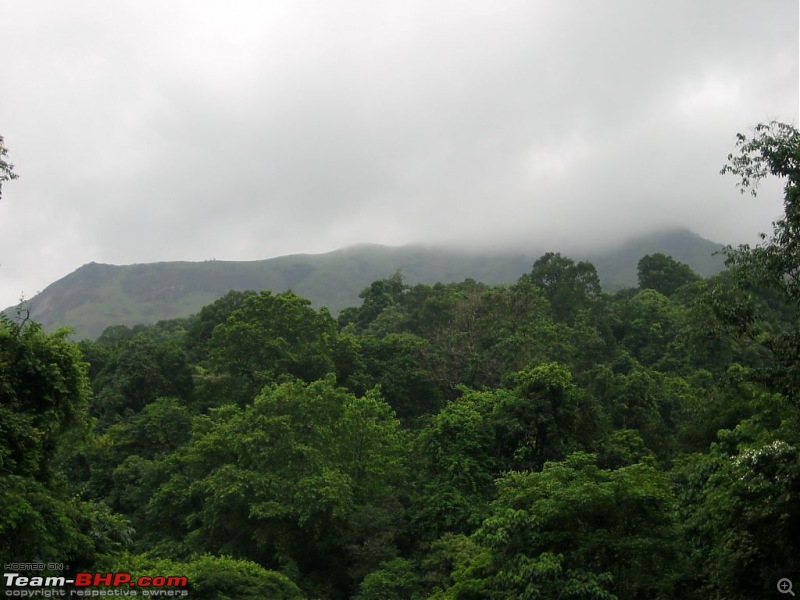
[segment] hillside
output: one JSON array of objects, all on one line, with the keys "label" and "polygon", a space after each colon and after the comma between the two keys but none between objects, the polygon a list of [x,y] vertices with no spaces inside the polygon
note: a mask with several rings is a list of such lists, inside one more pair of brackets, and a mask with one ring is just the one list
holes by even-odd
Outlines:
[{"label": "hillside", "polygon": [[[110,324],[131,325],[190,315],[230,290],[269,289],[278,292],[290,289],[312,300],[315,306],[327,306],[333,313],[359,303],[358,294],[373,281],[389,276],[400,270],[408,283],[452,282],[470,278],[491,284],[510,283],[526,272],[543,252],[517,253],[477,253],[420,246],[391,247],[376,245],[358,245],[323,254],[300,254],[255,261],[168,262],[121,266],[93,263],[85,265],[49,286],[31,300],[31,317],[49,329],[69,325],[77,338],[95,338]],[[605,287],[610,290],[636,285],[636,263],[645,254],[662,252],[690,265],[704,277],[723,269],[722,258],[712,255],[720,246],[686,230],[675,230],[656,235],[630,240],[611,250],[572,257],[593,261]]]},{"label": "hillside", "polygon": [[719,273],[724,267],[724,257],[716,254],[723,246],[705,239],[685,228],[655,233],[649,236],[631,239],[610,250],[587,257],[596,268],[604,287],[609,291],[637,285],[637,264],[639,259],[645,255],[660,252],[691,266],[694,271],[705,277]]}]

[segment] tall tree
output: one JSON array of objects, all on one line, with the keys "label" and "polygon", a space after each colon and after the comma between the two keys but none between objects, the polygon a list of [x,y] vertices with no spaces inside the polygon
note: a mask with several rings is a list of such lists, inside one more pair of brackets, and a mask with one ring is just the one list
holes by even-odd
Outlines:
[{"label": "tall tree", "polygon": [[588,309],[601,298],[600,281],[594,266],[588,262],[581,261],[576,263],[571,259],[560,254],[549,252],[538,259],[534,264],[530,274],[526,275],[521,279],[527,280],[543,289],[547,298],[551,302],[554,319],[572,324],[579,311]]},{"label": "tall tree", "polygon": [[737,134],[738,154],[731,153],[721,172],[734,174],[740,178],[737,185],[742,192],[749,190],[755,197],[760,182],[769,175],[784,179],[784,215],[773,223],[772,235],[760,234],[763,242],[753,249],[746,245],[727,249],[728,261],[742,286],[752,289],[760,286],[778,292],[795,312],[790,328],[769,337],[765,345],[774,354],[775,364],[767,374],[768,381],[800,403],[800,322],[797,311],[800,307],[800,133],[795,126],[774,121],[767,124],[758,124],[750,137],[741,133]]},{"label": "tall tree", "polygon": [[439,600],[465,598],[560,598],[601,600],[670,597],[670,574],[674,572],[679,540],[672,510],[674,502],[666,478],[652,467],[640,464],[609,470],[599,468],[593,455],[577,453],[558,463],[547,463],[542,471],[510,472],[498,480],[499,496],[492,504],[492,512],[472,538],[489,553],[468,553],[455,561],[451,587],[431,597]]},{"label": "tall tree", "polygon": [[93,412],[100,417],[103,425],[117,421],[127,412],[138,412],[148,403],[161,396],[188,399],[193,389],[192,373],[185,354],[178,342],[162,341],[145,332],[121,343],[94,380],[95,399],[92,403]]},{"label": "tall tree", "polygon": [[676,261],[670,256],[659,253],[644,256],[638,263],[638,280],[640,289],[653,289],[666,296],[672,296],[676,290],[685,285],[701,280],[700,276],[695,273],[687,264]]},{"label": "tall tree", "polygon": [[336,322],[325,309],[315,311],[308,300],[290,292],[274,295],[267,290],[258,294],[245,297],[225,321],[214,328],[208,344],[212,366],[220,373],[228,375],[231,379],[227,391],[233,399],[243,402],[251,401],[264,385],[288,376],[310,382],[336,370],[331,351],[337,334]]},{"label": "tall tree", "polygon": [[796,572],[796,564],[800,535],[800,508],[796,499],[800,493],[800,448],[781,440],[769,442],[742,442],[745,425],[723,433],[719,444],[712,448],[710,455],[700,458],[693,463],[682,488],[685,498],[681,516],[685,526],[691,567],[688,572],[696,580],[693,586],[703,598],[744,600],[748,598],[769,597],[774,591],[778,579]]},{"label": "tall tree", "polygon": [[309,384],[297,380],[266,388],[246,407],[227,405],[195,419],[191,442],[166,459],[165,466],[171,470],[168,481],[153,493],[147,508],[153,530],[166,531],[198,552],[220,552],[257,561],[263,565],[279,569],[301,583],[313,597],[323,597],[322,589],[339,591],[325,597],[350,597],[356,585],[366,574],[397,555],[394,542],[403,510],[398,500],[402,463],[403,434],[391,408],[373,391],[359,398],[336,386],[334,374]]},{"label": "tall tree", "polygon": [[97,556],[116,544],[113,537],[123,534],[124,524],[101,505],[83,503],[70,495],[58,461],[72,441],[88,432],[87,403],[89,388],[79,349],[67,340],[65,330],[49,335],[37,324],[29,322],[17,323],[0,314],[0,553],[6,560],[70,562],[76,567],[89,567]]},{"label": "tall tree", "polygon": [[18,325],[3,315],[0,318],[0,434],[0,475],[25,475],[46,483],[50,480],[53,470],[53,463],[58,447],[66,433],[86,419],[86,409],[89,387],[78,349],[67,341],[65,331],[50,335],[45,334],[38,324],[28,322]]}]

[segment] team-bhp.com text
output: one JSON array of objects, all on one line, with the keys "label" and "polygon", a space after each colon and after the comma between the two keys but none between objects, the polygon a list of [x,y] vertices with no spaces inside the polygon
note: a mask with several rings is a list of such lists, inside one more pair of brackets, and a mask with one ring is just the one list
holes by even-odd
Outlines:
[{"label": "team-bhp.com text", "polygon": [[[15,573],[3,573],[6,590],[5,595],[14,597],[93,596],[140,596],[134,588],[141,588],[141,596],[185,596],[189,593],[184,589],[187,585],[187,578],[183,576],[143,576],[135,578],[128,572],[96,573],[81,572],[68,579],[64,576],[32,576]],[[68,590],[51,588],[65,588],[67,585],[77,589]]]}]

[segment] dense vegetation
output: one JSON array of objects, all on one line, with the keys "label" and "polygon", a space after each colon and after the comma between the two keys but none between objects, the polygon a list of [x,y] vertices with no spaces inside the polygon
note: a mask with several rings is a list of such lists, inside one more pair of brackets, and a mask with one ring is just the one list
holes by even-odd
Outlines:
[{"label": "dense vegetation", "polygon": [[759,247],[728,249],[728,271],[707,279],[663,253],[640,259],[637,287],[604,294],[593,265],[548,252],[511,286],[473,282],[408,286],[399,275],[375,281],[361,293],[362,303],[333,316],[293,293],[232,292],[189,317],[146,326],[109,328],[95,341],[69,342],[64,331],[47,335],[37,323],[6,318],[0,325],[0,554],[7,560],[65,562],[75,569],[129,570],[139,574],[186,574],[194,598],[518,599],[533,598],[607,599],[618,598],[750,599],[772,595],[777,578],[794,572],[800,546],[800,253],[800,139],[795,128],[773,123],[739,138],[739,150],[726,167],[749,189],[768,173],[785,178],[785,214]]}]

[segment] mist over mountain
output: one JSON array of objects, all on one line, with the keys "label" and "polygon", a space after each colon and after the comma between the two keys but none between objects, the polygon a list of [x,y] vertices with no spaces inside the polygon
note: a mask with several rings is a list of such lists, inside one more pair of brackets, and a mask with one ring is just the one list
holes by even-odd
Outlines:
[{"label": "mist over mountain", "polygon": [[[525,252],[482,252],[416,245],[393,247],[362,243],[323,254],[297,254],[255,261],[162,262],[121,266],[89,263],[53,283],[30,300],[31,317],[49,330],[64,326],[71,328],[76,338],[95,338],[109,325],[149,324],[165,319],[189,316],[231,290],[271,290],[276,293],[290,289],[311,300],[315,307],[328,307],[334,315],[343,308],[360,304],[359,293],[372,282],[400,271],[407,283],[447,283],[471,278],[489,284],[511,283],[530,270],[534,261],[545,252],[559,250],[548,248]],[[624,241],[618,246],[570,257],[593,262],[605,288],[610,291],[637,285],[636,265],[643,255],[661,252],[689,265],[700,275],[708,276],[723,270],[723,257],[713,254],[723,246],[705,239],[685,229],[674,229]]]}]

